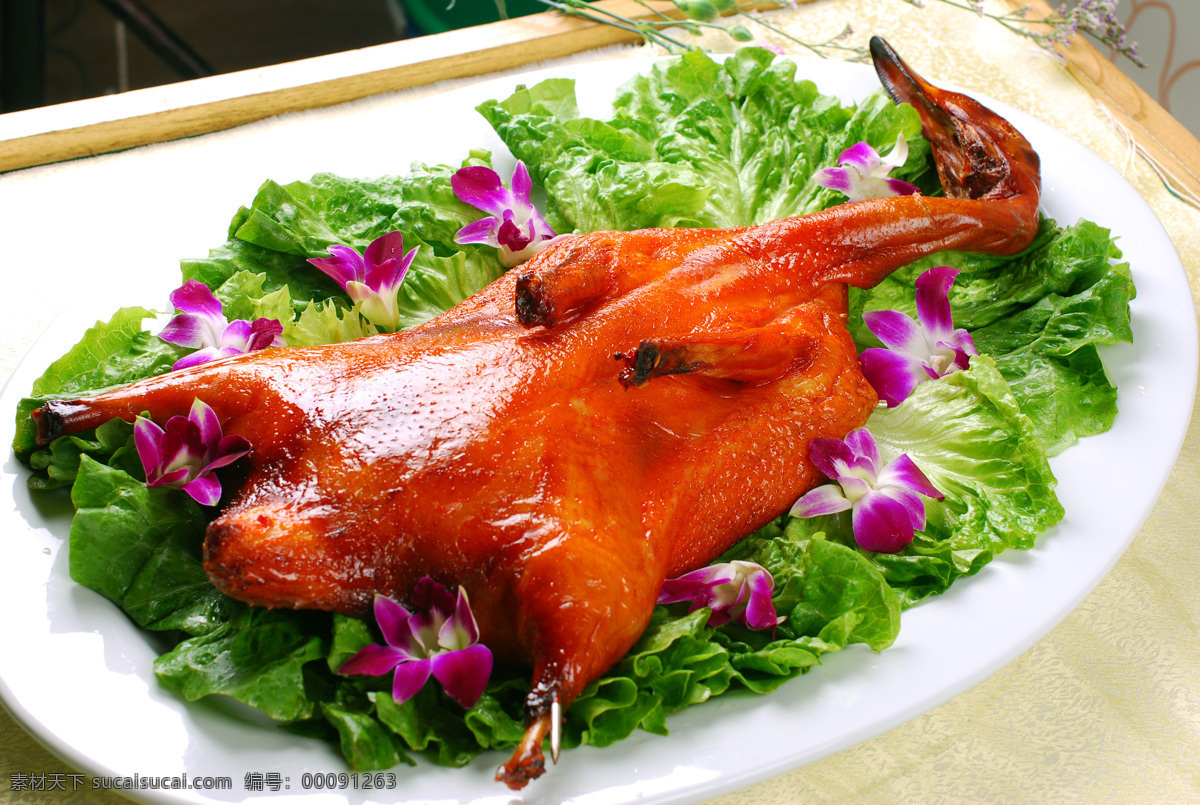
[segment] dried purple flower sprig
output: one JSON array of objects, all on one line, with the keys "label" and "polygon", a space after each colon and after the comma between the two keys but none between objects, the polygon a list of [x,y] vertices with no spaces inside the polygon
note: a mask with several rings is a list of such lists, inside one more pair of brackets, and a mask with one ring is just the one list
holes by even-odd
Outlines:
[{"label": "dried purple flower sprig", "polygon": [[[1001,14],[989,13],[982,0],[935,0],[946,5],[973,12],[978,16],[993,20],[1012,32],[1030,40],[1051,52],[1059,45],[1069,47],[1075,34],[1090,36],[1099,43],[1128,58],[1140,67],[1146,66],[1138,54],[1137,43],[1131,40],[1124,25],[1117,16],[1118,0],[1075,0],[1074,4],[1062,3],[1051,14],[1040,17],[1031,16],[1033,7],[1027,5]],[[915,7],[924,8],[927,0],[904,0]]]},{"label": "dried purple flower sprig", "polygon": [[[613,13],[583,0],[539,0],[544,4],[565,14],[612,26],[638,34],[648,43],[656,44],[674,53],[700,49],[697,45],[681,41],[668,32],[677,27],[694,35],[700,35],[706,27],[721,31],[737,42],[761,45],[744,22],[756,24],[822,58],[838,57],[853,61],[866,61],[867,50],[848,41],[853,32],[848,24],[838,35],[821,42],[806,42],[773,25],[753,8],[736,0],[671,0],[684,18],[676,19],[639,0],[655,19],[633,19]],[[1117,0],[1075,0],[1074,5],[1062,4],[1050,14],[1042,17],[1031,17],[1032,9],[1029,5],[1000,14],[988,12],[983,0],[934,0],[995,21],[1014,33],[1028,39],[1053,52],[1056,45],[1069,46],[1074,34],[1085,34],[1141,66],[1145,66],[1117,13]],[[730,27],[713,22],[720,15],[738,15],[741,19]],[[904,0],[916,8],[925,8],[927,0]],[[780,8],[795,7],[795,0],[777,0]]]},{"label": "dried purple flower sprig", "polygon": [[[539,0],[544,4],[565,14],[639,34],[648,43],[655,44],[673,53],[702,49],[697,45],[680,41],[668,31],[681,29],[695,36],[701,35],[706,28],[726,34],[736,42],[761,45],[745,22],[760,26],[806,50],[822,58],[838,57],[853,61],[864,61],[869,57],[866,48],[852,45],[847,41],[853,32],[849,25],[836,35],[819,42],[804,41],[775,26],[755,12],[757,4],[739,3],[735,0],[670,0],[683,18],[671,16],[643,1],[637,0],[654,18],[634,19],[617,14],[583,0]],[[720,16],[737,16],[740,20],[732,25],[723,25],[713,22]],[[780,0],[779,7],[795,7],[795,0]]]}]

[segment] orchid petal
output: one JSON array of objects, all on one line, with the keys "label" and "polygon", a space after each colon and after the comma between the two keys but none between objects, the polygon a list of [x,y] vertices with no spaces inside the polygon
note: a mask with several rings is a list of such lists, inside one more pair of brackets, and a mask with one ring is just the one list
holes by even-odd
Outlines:
[{"label": "orchid petal", "polygon": [[342,664],[338,669],[338,673],[344,675],[358,675],[381,676],[391,671],[408,658],[394,647],[371,644],[361,649]]},{"label": "orchid petal", "polygon": [[221,335],[221,345],[225,348],[234,347],[238,354],[246,352],[253,333],[251,321],[245,320],[235,320],[227,325]]},{"label": "orchid petal", "polygon": [[369,266],[363,279],[363,284],[375,294],[383,295],[397,286],[393,281],[400,269],[401,262],[396,259],[391,259],[378,264]]},{"label": "orchid petal", "polygon": [[434,613],[441,622],[453,616],[457,606],[457,599],[447,588],[430,577],[426,576],[417,581],[410,598],[414,608],[419,613]]},{"label": "orchid petal", "polygon": [[[403,243],[398,230],[383,237],[388,238],[395,235],[385,247],[389,250],[400,250],[394,254],[390,251],[387,259],[375,262],[368,259],[368,268],[364,277],[365,284],[376,293],[387,299],[393,299],[416,255],[419,246],[412,249],[407,254],[403,253]],[[368,253],[384,239],[380,238],[373,242],[368,249]]]},{"label": "orchid petal", "polygon": [[163,430],[150,419],[138,416],[135,420],[133,429],[135,446],[148,480],[157,476],[162,463],[161,443],[164,435]]},{"label": "orchid petal", "polygon": [[850,195],[854,186],[854,182],[848,169],[840,168],[823,168],[813,174],[814,183],[822,187]]},{"label": "orchid petal", "polygon": [[327,258],[309,258],[308,262],[336,281],[343,289],[347,283],[353,281],[361,281],[365,273],[365,264],[361,255],[353,249],[342,245],[330,245],[327,250],[331,256]]},{"label": "orchid petal", "polygon": [[878,196],[893,196],[898,197],[919,194],[920,188],[915,185],[903,180],[888,177],[882,180],[888,191],[887,193],[879,193]]},{"label": "orchid petal", "polygon": [[905,400],[917,385],[925,380],[926,375],[925,366],[919,359],[885,349],[871,348],[864,351],[860,356],[860,362],[864,376],[882,399],[887,403],[888,407],[895,407]]},{"label": "orchid petal", "polygon": [[403,234],[398,230],[393,230],[373,240],[366,249],[363,256],[365,264],[365,272],[368,277],[371,269],[394,259],[398,260],[404,256]]},{"label": "orchid petal", "polygon": [[201,505],[214,506],[219,503],[222,489],[220,483],[214,475],[206,474],[195,478],[182,485],[181,489]]},{"label": "orchid petal", "polygon": [[809,491],[793,504],[789,512],[791,516],[806,518],[830,514],[850,509],[853,504],[843,493],[840,487],[836,484],[824,484]]},{"label": "orchid petal", "polygon": [[366,283],[352,280],[345,284],[344,289],[352,302],[359,303],[365,303],[371,300],[378,300],[378,295]]},{"label": "orchid petal", "polygon": [[491,651],[483,644],[475,644],[465,648],[437,655],[431,659],[432,674],[442,685],[446,693],[464,708],[470,708],[478,701],[485,689],[493,667],[493,657]]},{"label": "orchid petal", "polygon": [[199,434],[186,417],[175,416],[170,418],[166,424],[160,446],[162,457],[161,468],[165,473],[203,460],[205,452],[203,444],[199,439]]},{"label": "orchid petal", "polygon": [[712,589],[716,584],[727,582],[729,578],[724,577],[719,566],[707,566],[687,573],[674,579],[665,580],[657,600],[657,604],[666,604],[687,602],[692,604],[691,611],[708,605]]},{"label": "orchid petal", "polygon": [[847,435],[844,441],[854,454],[862,459],[865,459],[870,468],[873,477],[877,474],[882,463],[876,442],[869,430],[865,428],[856,428]]},{"label": "orchid petal", "polygon": [[963,370],[969,368],[970,357],[978,355],[973,339],[965,329],[956,329],[944,340],[938,342],[936,347],[954,355],[952,364],[955,369]]},{"label": "orchid petal", "polygon": [[245,438],[236,434],[232,434],[220,438],[214,451],[215,455],[206,465],[206,471],[212,471],[230,465],[251,451],[251,443]]},{"label": "orchid petal", "polygon": [[376,266],[372,266],[368,271],[365,278],[365,285],[382,298],[388,298],[394,296],[402,282],[411,261],[406,262],[399,258],[388,260]]},{"label": "orchid petal", "polygon": [[901,454],[894,459],[880,472],[878,486],[895,486],[902,487],[938,500],[943,500],[944,496],[932,483],[911,458],[906,454]]},{"label": "orchid petal", "polygon": [[188,416],[172,416],[162,428],[144,417],[138,417],[134,424],[134,442],[145,472],[147,487],[180,488],[202,505],[217,505],[221,495],[221,484],[211,472],[232,463],[250,451],[250,442],[237,434],[223,436],[219,419],[209,406],[196,397]]},{"label": "orchid petal", "polygon": [[501,216],[506,209],[513,207],[513,196],[503,185],[500,175],[492,169],[480,166],[468,166],[458,170],[451,177],[452,190],[459,199],[468,204],[495,216]]},{"label": "orchid petal", "polygon": [[224,319],[222,306],[207,285],[195,280],[187,280],[181,287],[172,292],[168,297],[175,308],[185,314],[189,314],[209,320]]},{"label": "orchid petal", "polygon": [[822,169],[814,173],[813,179],[816,184],[845,194],[848,201],[860,201],[873,198],[909,195],[919,192],[919,188],[905,181],[887,177],[888,172],[905,164],[908,154],[907,142],[901,133],[887,158],[882,158],[867,142],[860,142],[842,151],[838,158],[839,167]]},{"label": "orchid petal", "polygon": [[191,472],[190,467],[183,467],[172,471],[164,473],[159,469],[157,476],[153,481],[148,480],[147,486],[152,487],[161,487],[175,488],[186,482]]},{"label": "orchid petal", "polygon": [[863,316],[864,325],[887,347],[914,356],[928,355],[929,350],[928,343],[919,324],[906,314],[895,310],[865,312]]},{"label": "orchid petal", "polygon": [[741,616],[742,623],[749,629],[756,630],[774,629],[782,620],[778,615],[773,602],[774,579],[765,569],[760,573],[755,573],[748,576],[744,588],[748,591],[746,607]]},{"label": "orchid petal", "polygon": [[412,698],[424,685],[428,680],[432,671],[432,663],[428,658],[400,663],[396,668],[393,680],[392,697],[397,704],[401,704]]},{"label": "orchid petal", "polygon": [[197,397],[193,402],[187,418],[196,428],[199,442],[206,444],[220,441],[222,431],[219,419],[213,409]]},{"label": "orchid petal", "polygon": [[497,239],[501,246],[514,253],[519,253],[528,247],[533,240],[533,236],[514,223],[511,219],[511,214],[506,213],[505,219],[497,229]]},{"label": "orchid petal", "polygon": [[870,492],[874,489],[874,478],[873,473],[870,478],[864,478],[854,474],[845,474],[838,478],[838,483],[848,500],[854,502]]},{"label": "orchid petal", "polygon": [[282,339],[283,327],[282,323],[277,319],[258,318],[251,324],[251,335],[248,341],[245,351],[257,351],[272,346],[282,346],[284,343]]},{"label": "orchid petal", "polygon": [[841,476],[844,469],[853,463],[856,457],[850,447],[841,440],[826,438],[815,438],[810,441],[809,448],[809,457],[818,470],[828,477],[836,480]]},{"label": "orchid petal", "polygon": [[940,266],[925,271],[916,279],[916,303],[919,321],[929,336],[929,342],[944,340],[954,330],[948,293],[960,271],[947,266]]},{"label": "orchid petal", "polygon": [[864,173],[870,174],[883,163],[874,148],[864,141],[856,144],[842,151],[837,160],[840,166],[849,166],[855,168]]},{"label": "orchid petal", "polygon": [[220,343],[221,335],[227,325],[225,318],[220,316],[209,318],[190,313],[180,313],[171,319],[159,334],[159,338],[169,343],[188,348],[215,347]]},{"label": "orchid petal", "polygon": [[528,222],[534,241],[534,245],[540,250],[562,237],[571,237],[568,235],[558,236],[545,220],[540,215],[535,208],[533,208]]},{"label": "orchid petal", "polygon": [[883,553],[895,553],[911,543],[914,533],[910,513],[904,505],[882,494],[873,493],[858,501],[854,508],[852,517],[854,537],[857,543],[866,550]]},{"label": "orchid petal", "polygon": [[461,244],[483,243],[498,248],[500,244],[496,237],[496,218],[487,217],[479,220],[465,226],[456,233],[454,239],[456,243]]},{"label": "orchid petal", "polygon": [[405,649],[408,644],[408,636],[409,632],[408,623],[412,614],[401,604],[386,596],[377,594],[374,598],[373,607],[373,614],[387,644],[392,647],[399,649]]},{"label": "orchid petal", "polygon": [[518,160],[515,166],[510,182],[512,194],[515,200],[526,206],[531,206],[532,179],[523,161]]},{"label": "orchid petal", "polygon": [[926,523],[926,516],[924,502],[918,494],[908,489],[898,486],[880,487],[876,493],[892,500],[903,506],[909,517],[911,525],[914,530],[920,530],[924,528]]},{"label": "orchid petal", "polygon": [[907,162],[908,154],[908,145],[903,133],[897,133],[896,144],[886,157],[879,159],[879,166],[885,168],[885,174],[891,170],[901,167]]},{"label": "orchid petal", "polygon": [[179,370],[202,364],[225,357],[220,350],[214,347],[208,347],[183,357],[173,364],[172,370]]},{"label": "orchid petal", "polygon": [[328,247],[332,258],[310,258],[309,262],[336,280],[354,303],[361,303],[360,314],[379,328],[393,332],[399,327],[400,315],[398,304],[398,294],[407,272],[416,255],[417,247],[405,254],[403,250],[403,236],[399,230],[394,230],[372,241],[362,256],[349,247],[336,245]]},{"label": "orchid petal", "polygon": [[464,589],[460,587],[458,593],[454,614],[444,623],[439,633],[438,645],[444,649],[453,650],[458,650],[478,642],[479,636],[478,626],[470,607],[468,598]]},{"label": "orchid petal", "polygon": [[954,358],[949,369],[943,375],[956,370],[965,370],[969,368],[970,364],[970,355],[978,353],[970,353],[963,349],[957,348],[952,348]]}]

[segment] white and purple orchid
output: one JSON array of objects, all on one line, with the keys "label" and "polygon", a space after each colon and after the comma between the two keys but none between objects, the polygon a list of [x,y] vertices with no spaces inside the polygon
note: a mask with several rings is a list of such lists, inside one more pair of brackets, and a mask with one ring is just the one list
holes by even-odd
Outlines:
[{"label": "white and purple orchid", "polygon": [[440,682],[448,695],[466,709],[472,707],[483,693],[493,666],[492,652],[479,642],[479,631],[464,590],[460,587],[456,599],[446,588],[429,577],[424,577],[416,585],[412,594],[413,613],[389,597],[375,595],[374,614],[386,645],[371,644],[358,651],[339,668],[338,674],[381,676],[394,670],[392,696],[397,703],[403,703],[416,694],[432,676]]},{"label": "white and purple orchid", "polygon": [[970,334],[964,329],[955,329],[948,294],[959,271],[943,265],[927,270],[916,280],[916,300],[918,321],[896,310],[868,312],[863,315],[864,323],[888,349],[873,348],[865,349],[860,358],[864,375],[889,407],[899,406],[920,383],[969,367],[970,357],[978,354]]},{"label": "white and purple orchid", "polygon": [[760,565],[735,559],[728,563],[713,564],[664,582],[657,603],[662,604],[690,602],[689,613],[706,606],[713,610],[708,622],[715,627],[732,621],[753,630],[774,629],[783,619],[777,616],[773,602],[774,580],[770,573]]},{"label": "white and purple orchid", "polygon": [[148,418],[138,417],[134,424],[134,443],[146,475],[146,482],[149,487],[180,488],[200,504],[210,506],[218,504],[221,494],[221,484],[212,472],[228,465],[250,452],[251,443],[239,434],[223,435],[220,422],[214,411],[200,399],[195,399],[188,416],[172,416],[162,429]]},{"label": "white and purple orchid", "polygon": [[883,467],[875,439],[866,428],[859,428],[848,434],[845,440],[818,438],[810,442],[809,453],[815,467],[835,482],[816,487],[801,497],[789,511],[792,516],[804,518],[852,510],[852,523],[855,540],[865,550],[894,554],[910,544],[916,531],[925,527],[925,509],[920,494],[939,500],[945,499],[907,454],[901,454]]},{"label": "white and purple orchid", "polygon": [[308,262],[336,281],[354,303],[361,303],[360,311],[363,317],[376,326],[389,332],[395,332],[399,325],[400,317],[398,297],[401,286],[417,252],[419,245],[405,254],[402,232],[393,231],[373,240],[361,256],[355,249],[341,245],[328,246],[329,258],[310,258]]},{"label": "white and purple orchid", "polygon": [[228,321],[223,312],[223,306],[206,285],[195,280],[188,280],[169,297],[172,304],[179,312],[158,335],[162,340],[197,351],[183,357],[172,366],[177,370],[219,359],[274,346],[284,346],[282,338],[283,326],[278,320],[261,318],[254,321],[242,320]]},{"label": "white and purple orchid", "polygon": [[860,201],[874,198],[910,195],[920,192],[916,186],[905,181],[888,177],[891,171],[904,165],[908,157],[908,146],[902,134],[898,134],[895,146],[886,158],[882,157],[866,142],[861,142],[844,150],[838,157],[839,167],[821,169],[814,173],[813,180],[817,185],[846,194],[848,201]]},{"label": "white and purple orchid", "polygon": [[461,244],[482,243],[498,249],[501,262],[507,267],[512,267],[528,259],[548,245],[557,236],[531,202],[532,180],[524,163],[518,160],[511,179],[511,189],[506,188],[497,172],[483,166],[470,166],[459,169],[451,178],[452,189],[460,200],[490,215],[465,226],[455,234],[455,242]]}]

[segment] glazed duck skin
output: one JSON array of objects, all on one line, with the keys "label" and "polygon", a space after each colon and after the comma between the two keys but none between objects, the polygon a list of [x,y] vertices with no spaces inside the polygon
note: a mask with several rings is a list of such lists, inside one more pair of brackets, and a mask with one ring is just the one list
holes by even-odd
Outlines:
[{"label": "glazed duck skin", "polygon": [[1012,126],[969,99],[933,88],[914,75],[879,39],[871,43],[881,81],[895,100],[914,103],[934,148],[947,198],[912,196],[844,204],[817,214],[736,230],[653,230],[591,233],[563,240],[440,317],[404,333],[327,346],[263,350],[179,371],[86,399],[51,402],[35,413],[40,442],[147,411],[156,422],[187,412],[198,397],[222,418],[225,433],[239,433],[253,443],[241,483],[207,531],[204,565],[217,588],[250,604],[366,614],[376,592],[403,599],[423,575],[467,590],[484,641],[502,662],[533,667],[525,739],[496,776],[516,789],[543,773],[542,744],[564,707],[627,652],[646,627],[663,580],[705,564],[781,512],[820,480],[807,449],[814,437],[840,438],[864,423],[879,398],[863,377],[845,322],[849,284],[867,288],[918,257],[948,249],[1010,254],[1022,250],[1037,232],[1038,158]]}]

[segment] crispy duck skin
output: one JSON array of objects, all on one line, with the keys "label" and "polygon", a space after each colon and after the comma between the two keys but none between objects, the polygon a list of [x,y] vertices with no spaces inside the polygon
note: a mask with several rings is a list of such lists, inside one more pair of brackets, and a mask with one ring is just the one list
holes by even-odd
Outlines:
[{"label": "crispy duck skin", "polygon": [[868,287],[915,259],[947,248],[1009,254],[1025,248],[1037,230],[1038,160],[1026,141],[1003,120],[970,99],[934,88],[913,74],[880,39],[871,43],[879,76],[894,100],[914,103],[934,148],[948,197],[910,196],[844,204],[816,214],[738,230],[656,230],[592,233],[563,240],[443,315],[411,331],[322,347],[269,349],[177,371],[87,399],[49,403],[34,414],[42,441],[145,411],[160,423],[202,399],[221,416],[226,432],[242,434],[254,444],[241,483],[207,531],[204,562],[213,584],[235,598],[266,607],[316,608],[363,616],[377,592],[403,599],[421,576],[467,589],[485,642],[502,662],[533,667],[525,738],[496,778],[518,789],[544,771],[542,745],[561,709],[626,653],[646,627],[663,580],[705,564],[781,512],[820,480],[807,451],[813,437],[842,437],[865,421],[879,399],[862,375],[846,325],[847,285]]}]

